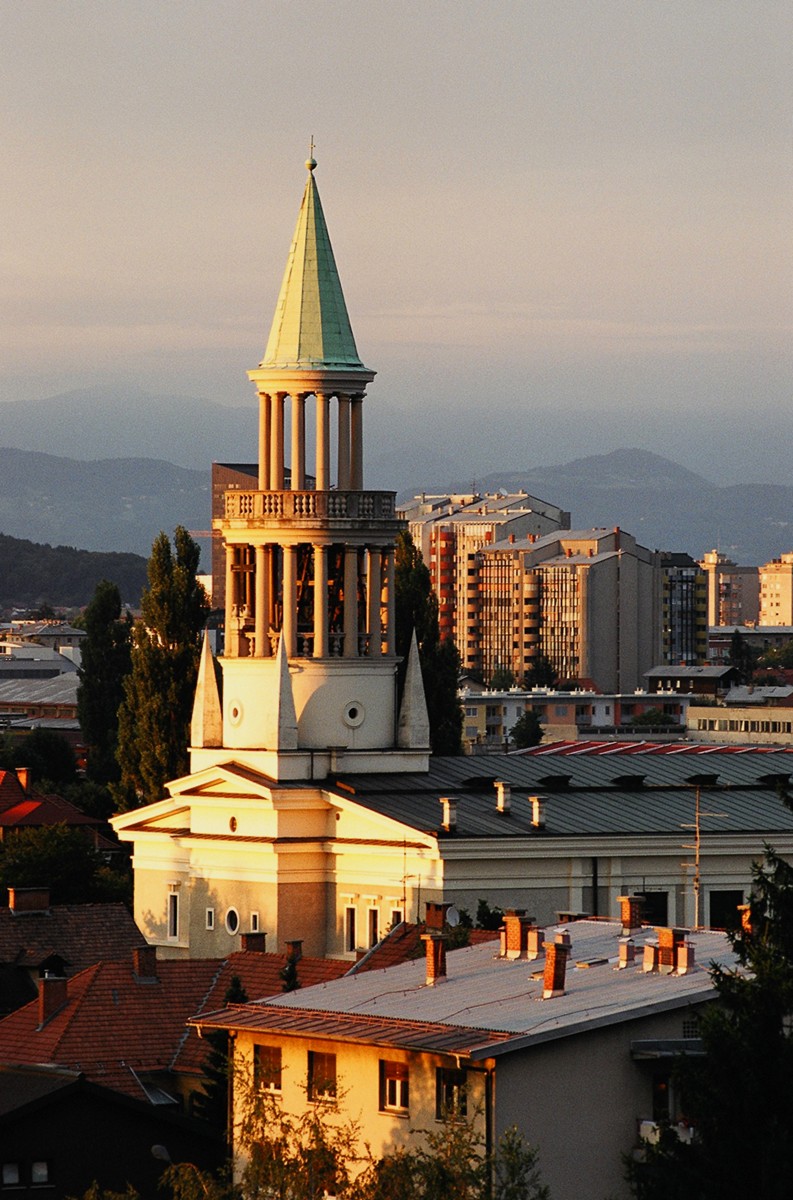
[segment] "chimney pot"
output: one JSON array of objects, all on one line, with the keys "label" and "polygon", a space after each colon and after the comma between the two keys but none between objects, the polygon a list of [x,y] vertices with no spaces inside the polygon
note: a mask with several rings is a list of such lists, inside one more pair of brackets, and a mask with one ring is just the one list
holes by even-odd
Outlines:
[{"label": "chimney pot", "polygon": [[426,951],[426,986],[436,986],[439,981],[446,977],[446,941],[445,936],[437,932],[422,934],[422,939],[425,943]]},{"label": "chimney pot", "polygon": [[677,970],[679,950],[685,940],[685,930],[671,927],[661,927],[656,929],[658,940],[658,969],[661,974],[669,974]]},{"label": "chimney pot", "polygon": [[543,942],[546,954],[543,983],[543,999],[551,999],[564,994],[567,958],[570,952],[570,946],[555,940],[551,942]]},{"label": "chimney pot", "polygon": [[540,830],[544,829],[546,824],[545,801],[543,797],[537,795],[529,797],[532,808],[532,826],[536,829]]},{"label": "chimney pot", "polygon": [[133,966],[134,974],[140,979],[152,980],[157,978],[157,961],[156,946],[147,944],[133,948]]},{"label": "chimney pot", "polygon": [[502,956],[511,959],[526,959],[530,957],[529,950],[529,938],[532,932],[537,932],[534,918],[525,915],[525,910],[507,910],[504,916],[504,937],[502,941]]},{"label": "chimney pot", "polygon": [[260,953],[264,953],[266,949],[266,932],[262,931],[250,931],[242,934],[241,941],[241,947],[244,951]]},{"label": "chimney pot", "polygon": [[451,904],[426,901],[425,922],[427,929],[442,931],[446,923],[446,916]]},{"label": "chimney pot", "polygon": [[446,797],[441,797],[439,801],[442,807],[442,825],[445,830],[450,833],[455,831],[457,826],[457,802],[456,798]]},{"label": "chimney pot", "polygon": [[302,959],[302,940],[290,940],[285,943],[286,945],[287,958],[296,963]]},{"label": "chimney pot", "polygon": [[618,969],[625,969],[635,963],[635,944],[630,936],[626,936],[619,939],[619,956]]},{"label": "chimney pot", "polygon": [[43,1028],[52,1017],[63,1008],[68,999],[67,982],[65,977],[46,975],[39,980],[38,1014],[39,1018],[38,1028]]},{"label": "chimney pot", "polygon": [[38,888],[34,887],[20,888],[9,886],[8,891],[8,907],[14,914],[45,911],[49,908],[50,900],[50,893],[48,888]]},{"label": "chimney pot", "polygon": [[644,897],[640,895],[623,895],[617,897],[620,908],[620,917],[622,924],[622,936],[628,936],[641,930],[641,918],[644,901]]},{"label": "chimney pot", "polygon": [[506,783],[502,781],[496,781],[494,785],[496,790],[496,795],[497,811],[506,814],[510,812],[511,802],[511,787]]},{"label": "chimney pot", "polygon": [[659,948],[657,943],[653,942],[647,942],[644,947],[642,969],[644,973],[654,973],[658,968],[658,956]]}]

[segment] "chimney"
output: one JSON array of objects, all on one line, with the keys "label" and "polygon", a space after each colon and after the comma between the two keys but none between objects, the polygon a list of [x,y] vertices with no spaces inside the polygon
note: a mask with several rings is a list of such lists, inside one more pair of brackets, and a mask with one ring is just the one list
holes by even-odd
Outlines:
[{"label": "chimney", "polygon": [[658,958],[659,948],[657,942],[647,942],[644,947],[642,968],[644,973],[650,973],[655,972],[658,968]]},{"label": "chimney", "polygon": [[15,773],[23,791],[27,797],[30,793],[30,767],[15,767]]},{"label": "chimney", "polygon": [[741,930],[746,935],[751,935],[753,931],[752,925],[751,904],[737,905],[737,910],[740,915]]},{"label": "chimney", "polygon": [[133,948],[133,971],[139,981],[153,981],[157,979],[157,963],[156,946],[147,944]]},{"label": "chimney", "polygon": [[42,1029],[50,1019],[64,1007],[68,999],[67,984],[67,978],[46,974],[39,981],[38,1012],[39,1019],[37,1028]]},{"label": "chimney", "polygon": [[421,939],[425,942],[426,950],[426,986],[434,986],[442,979],[446,977],[446,949],[445,936],[436,932],[423,934]]},{"label": "chimney", "polygon": [[508,536],[509,538],[509,542],[510,544],[514,544],[515,540],[515,534],[511,532]]},{"label": "chimney", "polygon": [[266,933],[262,931],[251,932],[244,932],[241,937],[241,947],[243,951],[261,953],[265,953],[266,947]]},{"label": "chimney", "polygon": [[644,897],[640,895],[622,895],[617,897],[620,908],[620,917],[622,924],[622,934],[627,937],[634,933],[639,932],[641,928],[641,918],[644,901]]},{"label": "chimney", "polygon": [[302,940],[293,940],[285,942],[286,946],[287,959],[296,963],[302,959]]},{"label": "chimney", "polygon": [[511,805],[511,788],[507,783],[500,781],[495,781],[494,786],[496,790],[496,803],[498,812],[504,814],[509,814]]},{"label": "chimney", "polygon": [[543,942],[546,952],[545,966],[543,980],[543,999],[555,998],[564,994],[566,969],[566,962],[571,950],[569,933],[565,931],[560,931],[553,942]]},{"label": "chimney", "polygon": [[670,927],[662,927],[655,929],[658,936],[658,971],[662,974],[670,974],[678,969],[678,952],[684,941],[685,931],[681,929]]},{"label": "chimney", "polygon": [[502,955],[509,959],[528,958],[528,942],[529,934],[533,929],[536,933],[534,918],[525,916],[525,910],[509,909],[504,916],[504,935],[502,949]]},{"label": "chimney", "polygon": [[545,798],[536,795],[529,798],[532,808],[532,824],[533,828],[540,830],[544,829],[546,824],[545,807]]},{"label": "chimney", "polygon": [[41,888],[31,887],[20,888],[8,886],[8,908],[15,914],[46,911],[49,907],[50,901],[50,893],[48,888]]},{"label": "chimney", "polygon": [[695,964],[695,950],[694,943],[690,941],[684,941],[677,947],[677,962],[676,973],[679,975],[684,975],[694,970]]},{"label": "chimney", "polygon": [[425,924],[428,929],[442,931],[446,923],[446,915],[451,905],[450,903],[440,903],[427,901],[426,906]]},{"label": "chimney", "polygon": [[544,944],[545,929],[537,926],[532,926],[527,930],[526,947],[526,958],[531,961],[535,960],[539,957]]},{"label": "chimney", "polygon": [[635,964],[635,945],[631,936],[626,936],[619,939],[619,954],[618,969],[624,969]]},{"label": "chimney", "polygon": [[443,797],[438,800],[442,807],[442,826],[447,832],[452,833],[456,831],[457,823],[457,799],[448,797]]}]

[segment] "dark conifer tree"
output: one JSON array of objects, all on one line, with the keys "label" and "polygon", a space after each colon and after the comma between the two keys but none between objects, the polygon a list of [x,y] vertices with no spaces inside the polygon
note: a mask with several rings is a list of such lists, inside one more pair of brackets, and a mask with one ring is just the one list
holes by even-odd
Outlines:
[{"label": "dark conifer tree", "polygon": [[173,553],[167,534],[160,533],[154,543],[148,567],[148,585],[142,596],[142,619],[133,627],[132,668],[124,683],[124,699],[119,712],[118,755],[121,780],[114,790],[119,808],[124,810],[162,799],[163,783],[188,771],[189,730],[203,630],[210,609],[206,594],[196,575],[201,551],[185,528],[176,527]]},{"label": "dark conifer tree", "polygon": [[132,666],[130,656],[132,621],[129,612],[123,618],[118,585],[103,579],[97,586],[93,597],[83,613],[82,623],[87,635],[81,648],[81,665],[78,671],[80,681],[77,694],[78,719],[88,750],[86,774],[94,782],[104,784],[117,781],[120,775],[116,754],[118,739],[118,711],[124,697],[124,681]]}]

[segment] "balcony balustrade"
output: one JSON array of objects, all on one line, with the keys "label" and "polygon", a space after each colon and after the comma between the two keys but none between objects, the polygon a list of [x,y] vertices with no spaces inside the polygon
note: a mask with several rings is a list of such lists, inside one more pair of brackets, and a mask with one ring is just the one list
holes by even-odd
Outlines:
[{"label": "balcony balustrade", "polygon": [[370,521],[395,519],[395,493],[382,491],[301,491],[288,489],[275,491],[244,491],[230,490],[225,493],[225,519],[259,521],[266,524],[304,520],[363,520]]}]

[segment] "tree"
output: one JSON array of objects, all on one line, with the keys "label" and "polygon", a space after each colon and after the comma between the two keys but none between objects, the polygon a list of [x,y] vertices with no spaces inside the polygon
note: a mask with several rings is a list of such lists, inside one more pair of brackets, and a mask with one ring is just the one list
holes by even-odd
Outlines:
[{"label": "tree", "polygon": [[[210,1048],[202,1070],[203,1076],[203,1091],[196,1092],[194,1108],[195,1115],[223,1133],[228,1133],[229,1071],[229,1033],[224,1030],[215,1030],[204,1035]],[[238,976],[233,975],[223,1001],[226,1005],[234,1003],[247,1003],[249,998]]]},{"label": "tree", "polygon": [[463,751],[461,742],[463,715],[457,694],[460,659],[453,641],[448,638],[440,639],[437,598],[432,589],[429,572],[409,533],[401,532],[397,538],[395,564],[395,609],[396,651],[402,658],[399,680],[401,694],[413,630],[415,629],[430,726],[431,747],[434,754],[458,755]]},{"label": "tree", "polygon": [[111,870],[83,830],[61,825],[34,827],[21,830],[0,844],[0,889],[10,887],[49,887],[52,902],[57,904],[120,901],[131,901],[131,879],[127,872]]},{"label": "tree", "polygon": [[728,658],[730,664],[738,670],[741,683],[748,683],[751,679],[757,660],[757,653],[737,629],[732,635]]},{"label": "tree", "polygon": [[649,1147],[644,1162],[628,1162],[627,1173],[635,1194],[643,1200],[718,1200],[754,1194],[766,1200],[782,1200],[790,1195],[793,1176],[793,952],[793,867],[767,847],[763,862],[753,867],[753,892],[746,924],[729,935],[740,965],[735,969],[711,968],[718,1001],[702,1016],[700,1029],[704,1052],[702,1058],[682,1057],[676,1075],[688,1118],[697,1134],[692,1145],[682,1144],[670,1129],[655,1147]]},{"label": "tree", "polygon": [[536,712],[532,709],[526,709],[520,716],[510,732],[510,738],[518,749],[524,749],[539,745],[543,735],[543,727]]},{"label": "tree", "polygon": [[491,690],[506,690],[513,686],[515,682],[514,673],[506,666],[498,665],[495,669],[490,680],[489,686]]},{"label": "tree", "polygon": [[90,780],[102,784],[117,781],[120,775],[117,759],[118,727],[118,711],[124,698],[124,681],[131,668],[131,639],[132,621],[129,612],[123,619],[120,593],[116,584],[103,579],[97,586],[93,598],[85,610],[82,623],[87,635],[81,648],[81,665],[78,671],[77,713],[83,737],[88,747],[87,775]]},{"label": "tree", "polygon": [[637,728],[652,728],[674,726],[679,725],[671,715],[656,707],[653,707],[640,714],[636,715],[630,722],[631,726]]},{"label": "tree", "polygon": [[503,923],[504,915],[504,910],[496,906],[491,906],[485,898],[479,898],[477,907],[476,920],[476,928],[494,931],[499,929]]},{"label": "tree", "polygon": [[124,699],[119,711],[118,754],[120,781],[114,790],[119,808],[124,810],[161,799],[165,781],[185,773],[188,767],[189,730],[201,645],[201,636],[209,611],[207,596],[196,576],[201,550],[182,526],[175,530],[173,553],[167,535],[161,532],[154,542],[148,568],[148,584],[142,596],[142,619],[134,627],[130,672],[124,680]]},{"label": "tree", "polygon": [[549,658],[544,655],[539,655],[526,673],[524,683],[525,687],[544,687],[551,688],[557,685],[557,674]]},{"label": "tree", "polygon": [[44,782],[55,787],[73,784],[77,777],[77,761],[72,746],[62,734],[54,730],[40,727],[19,738],[7,737],[0,748],[0,765],[6,769],[18,767],[29,767],[31,774],[31,781],[38,783]]}]

